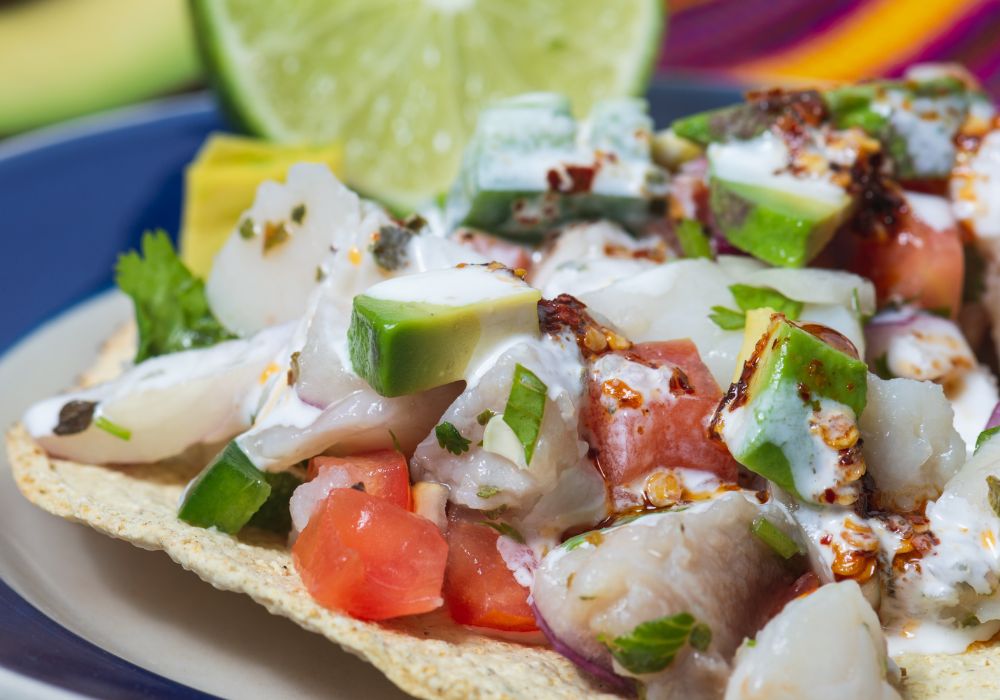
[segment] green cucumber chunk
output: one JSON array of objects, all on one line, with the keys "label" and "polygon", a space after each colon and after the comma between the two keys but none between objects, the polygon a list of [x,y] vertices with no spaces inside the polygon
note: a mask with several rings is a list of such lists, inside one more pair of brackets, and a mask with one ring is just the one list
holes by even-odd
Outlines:
[{"label": "green cucumber chunk", "polygon": [[223,532],[234,534],[244,527],[267,500],[272,489],[264,474],[249,459],[238,446],[235,441],[231,441],[205,468],[189,486],[178,513],[180,519],[192,525],[207,528],[214,527]]}]

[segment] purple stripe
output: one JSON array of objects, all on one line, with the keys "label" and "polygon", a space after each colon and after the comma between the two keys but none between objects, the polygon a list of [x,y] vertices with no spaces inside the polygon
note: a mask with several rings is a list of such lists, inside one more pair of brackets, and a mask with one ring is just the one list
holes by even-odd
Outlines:
[{"label": "purple stripe", "polygon": [[975,48],[976,44],[984,43],[989,52],[1000,51],[996,38],[1000,30],[1000,0],[988,0],[970,11],[936,37],[903,63],[894,66],[893,75],[910,63],[937,60],[963,61],[969,69],[974,71],[976,66],[970,63],[974,55],[982,53]]},{"label": "purple stripe", "polygon": [[661,67],[679,68],[726,68],[799,42],[824,31],[862,4],[864,0],[833,0],[819,5],[793,0],[744,0],[740,2],[718,2],[692,8],[681,12],[672,18],[665,51],[661,60]]}]

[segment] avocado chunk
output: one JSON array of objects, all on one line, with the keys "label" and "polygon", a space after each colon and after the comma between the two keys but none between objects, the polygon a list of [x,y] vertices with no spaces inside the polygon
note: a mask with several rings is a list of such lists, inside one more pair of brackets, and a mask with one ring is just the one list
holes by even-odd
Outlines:
[{"label": "avocado chunk", "polygon": [[532,93],[500,101],[482,111],[464,155],[461,171],[449,194],[446,206],[448,225],[478,228],[514,239],[534,241],[551,228],[568,220],[584,218],[607,218],[636,231],[651,217],[656,201],[667,193],[667,173],[651,161],[652,123],[645,100],[624,98],[596,102],[586,123],[577,124],[566,97],[549,93]]},{"label": "avocado chunk", "polygon": [[826,117],[826,107],[820,94],[814,90],[791,91],[774,90],[750,95],[745,103],[702,112],[675,120],[670,127],[675,135],[704,146],[713,143],[752,139],[759,136],[782,120],[792,120],[804,126],[818,126]]},{"label": "avocado chunk", "polygon": [[821,172],[801,172],[790,167],[791,155],[781,138],[769,132],[751,140],[712,144],[708,149],[710,208],[716,224],[726,238],[736,247],[770,264],[787,267],[804,267],[830,241],[837,229],[853,211],[854,199],[839,182],[820,150],[810,162],[821,164]]},{"label": "avocado chunk", "polygon": [[349,354],[354,371],[382,395],[390,397],[415,393],[463,379],[509,337],[520,334],[538,335],[537,303],[542,295],[511,271],[495,263],[487,265],[469,265],[394,278],[375,285],[354,299],[348,335]]},{"label": "avocado chunk", "polygon": [[965,120],[971,104],[982,99],[980,92],[968,88],[960,79],[945,75],[932,75],[923,79],[880,81],[831,89],[822,94],[833,123],[839,128],[858,127],[881,142],[885,151],[891,156],[895,176],[902,180],[940,179],[948,176],[955,161],[955,137]]},{"label": "avocado chunk", "polygon": [[866,405],[867,371],[865,363],[832,345],[825,339],[840,340],[840,347],[851,347],[832,330],[821,326],[800,326],[767,309],[758,309],[747,313],[744,350],[752,346],[740,373],[714,417],[710,428],[714,436],[721,438],[738,462],[804,501],[825,505],[849,505],[858,500],[866,467],[860,449],[858,419]]}]

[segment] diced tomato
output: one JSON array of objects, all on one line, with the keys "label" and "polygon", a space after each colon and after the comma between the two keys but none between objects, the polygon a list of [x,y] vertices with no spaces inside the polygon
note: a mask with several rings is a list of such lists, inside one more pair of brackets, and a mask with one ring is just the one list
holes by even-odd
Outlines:
[{"label": "diced tomato", "polygon": [[890,237],[856,237],[850,269],[872,280],[875,285],[880,306],[890,301],[911,302],[930,310],[946,310],[952,317],[957,314],[961,303],[964,272],[964,259],[961,235],[957,225],[941,230],[933,228],[913,213],[912,207],[902,211],[899,228]]},{"label": "diced tomato", "polygon": [[722,397],[722,391],[701,359],[693,342],[686,339],[640,344],[618,354],[656,368],[669,364],[678,368],[672,388],[673,401],[648,402],[644,396],[635,400],[633,405],[624,402],[612,413],[602,404],[602,393],[609,378],[603,377],[588,382],[588,402],[584,409],[584,419],[592,446],[596,451],[599,465],[607,481],[613,485],[625,484],[659,467],[683,467],[714,472],[722,481],[735,482],[739,467],[724,446],[708,437],[707,426]]},{"label": "diced tomato", "polygon": [[342,611],[358,619],[379,620],[431,611],[442,605],[441,593],[449,548],[437,527],[430,521],[407,511],[390,501],[353,489],[334,489],[318,508],[292,547],[293,561],[307,590],[317,602],[325,607]]},{"label": "diced tomato", "polygon": [[322,469],[333,468],[346,469],[353,481],[363,483],[367,493],[390,501],[407,510],[411,510],[411,501],[409,472],[405,456],[394,450],[380,450],[344,458],[322,456],[311,459],[308,470],[308,479],[313,479]]},{"label": "diced tomato", "polygon": [[519,269],[529,270],[532,263],[530,248],[478,231],[463,229],[456,234],[456,239],[490,260],[499,262],[512,269]]},{"label": "diced tomato", "polygon": [[518,583],[497,550],[498,533],[488,526],[470,520],[450,519],[447,537],[449,549],[443,594],[452,617],[457,623],[510,631],[532,631],[537,629],[534,616],[527,601],[529,591]]}]

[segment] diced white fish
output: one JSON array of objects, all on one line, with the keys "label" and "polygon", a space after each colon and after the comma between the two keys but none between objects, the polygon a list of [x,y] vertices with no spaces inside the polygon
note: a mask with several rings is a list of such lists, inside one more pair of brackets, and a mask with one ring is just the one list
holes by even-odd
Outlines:
[{"label": "diced white fish", "polygon": [[985,134],[976,146],[971,151],[960,151],[950,181],[950,194],[956,218],[966,224],[978,238],[981,244],[996,255],[1000,241],[1000,129],[995,129]]},{"label": "diced white fish", "polygon": [[225,326],[243,335],[277,323],[299,319],[305,313],[312,295],[322,281],[331,278],[347,301],[386,277],[451,266],[463,262],[472,263],[485,262],[481,254],[428,231],[413,235],[405,245],[405,254],[395,255],[390,268],[381,267],[373,248],[384,226],[396,226],[382,207],[361,199],[338,180],[324,164],[298,164],[291,167],[285,184],[267,181],[259,187],[253,205],[243,216],[216,258],[205,289],[211,309]]},{"label": "diced white fish", "polygon": [[[292,333],[292,325],[284,325],[263,331],[248,339],[227,341],[209,348],[184,351],[152,358],[128,370],[118,378],[95,387],[50,398],[33,405],[24,416],[24,422],[31,436],[51,455],[88,463],[144,463],[157,461],[178,455],[194,445],[219,443],[248,428],[266,383],[276,370],[273,358]],[[71,425],[60,419],[67,417],[71,402],[85,402],[76,405],[76,409],[92,410],[91,418]]]},{"label": "diced white fish", "polygon": [[323,276],[342,260],[359,262],[370,243],[370,238],[388,218],[374,210],[364,211],[359,197],[339,182],[326,166],[317,164],[298,164],[290,168],[286,183],[266,181],[259,186],[253,205],[244,215],[215,259],[205,288],[212,311],[226,327],[244,335],[268,326],[297,319],[304,313],[310,296]]},{"label": "diced white fish", "polygon": [[[491,510],[502,506],[518,510],[522,517],[537,505],[547,515],[537,525],[546,529],[561,528],[550,536],[557,537],[564,528],[576,524],[574,514],[581,509],[586,513],[583,523],[594,522],[586,504],[595,502],[595,494],[603,494],[603,483],[587,456],[587,446],[578,433],[579,407],[583,390],[583,367],[575,341],[545,337],[538,339],[517,337],[466,389],[444,413],[440,420],[450,422],[470,444],[467,451],[454,455],[440,445],[433,431],[417,447],[410,463],[414,478],[437,481],[450,486],[452,502],[481,510]],[[530,464],[514,459],[503,450],[491,451],[477,444],[485,437],[484,411],[491,411],[493,421],[503,414],[510,391],[516,364],[520,364],[535,374],[547,387],[547,396],[537,443]],[[523,455],[523,446],[517,445]]]},{"label": "diced white fish", "polygon": [[956,474],[966,460],[965,444],[953,425],[952,410],[941,386],[933,383],[901,378],[885,380],[869,373],[866,405],[859,422],[863,443],[863,451],[869,472],[874,479],[881,508],[899,512],[915,511],[928,501],[937,499],[950,478]]},{"label": "diced white fish", "polygon": [[718,261],[700,260],[678,260],[617,281],[603,288],[581,294],[580,299],[592,310],[614,320],[617,327],[634,342],[639,342],[689,338],[695,343],[703,360],[721,386],[729,386],[743,339],[742,330],[723,330],[710,319],[713,305],[737,309],[729,287],[736,283],[774,288],[790,298],[806,302],[799,321],[825,324],[844,335],[864,354],[864,340],[860,317],[874,310],[874,291],[870,282],[847,272],[807,270],[773,270],[748,257],[719,256]]},{"label": "diced white fish", "polygon": [[991,370],[986,365],[979,365],[950,382],[944,388],[954,412],[954,426],[965,442],[970,458],[979,435],[986,426],[993,409],[1000,400],[998,394],[997,381]]},{"label": "diced white fish", "polygon": [[988,639],[1000,629],[1000,519],[990,502],[996,498],[987,477],[1000,478],[1000,440],[992,439],[987,441],[947,484],[941,497],[926,507],[930,530],[938,543],[919,560],[919,566],[907,566],[901,571],[893,571],[890,596],[884,597],[881,612],[893,654],[911,651],[927,653],[959,653],[974,641]]},{"label": "diced white fish", "polygon": [[889,681],[886,643],[877,617],[853,580],[822,586],[810,595],[792,601],[758,633],[754,641],[742,644],[736,656],[735,667],[726,687],[725,700],[845,700],[900,700],[901,696]]},{"label": "diced white fish", "polygon": [[961,331],[953,321],[925,312],[905,308],[881,313],[873,319],[866,330],[868,342],[867,354],[871,362],[882,364],[893,376],[921,380],[948,382],[956,379],[977,366],[977,359]]},{"label": "diced white fish", "polygon": [[601,640],[630,634],[641,623],[686,612],[711,629],[711,643],[703,652],[685,646],[661,673],[634,675],[615,661],[615,672],[640,678],[649,698],[721,698],[731,668],[730,662],[743,638],[754,634],[763,624],[773,598],[784,585],[791,585],[793,575],[774,551],[750,531],[754,519],[762,515],[783,523],[783,511],[774,502],[762,506],[751,493],[733,492],[682,509],[641,516],[629,522],[569,542],[547,554],[535,574],[532,592],[535,605],[555,636],[584,657],[610,668],[613,659]]},{"label": "diced white fish", "polygon": [[332,490],[338,488],[349,488],[353,485],[351,477],[346,469],[333,466],[321,470],[316,477],[296,487],[289,501],[289,508],[292,521],[292,529],[294,533],[300,533],[305,528],[319,504],[323,502]]},{"label": "diced white fish", "polygon": [[666,259],[666,248],[661,240],[642,242],[629,235],[617,224],[605,221],[570,224],[561,231],[551,248],[543,253],[540,261],[532,269],[529,282],[541,291],[544,298],[554,298],[562,293],[578,296],[586,292],[604,287],[619,279],[623,279],[655,266]]}]

